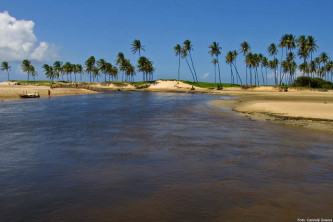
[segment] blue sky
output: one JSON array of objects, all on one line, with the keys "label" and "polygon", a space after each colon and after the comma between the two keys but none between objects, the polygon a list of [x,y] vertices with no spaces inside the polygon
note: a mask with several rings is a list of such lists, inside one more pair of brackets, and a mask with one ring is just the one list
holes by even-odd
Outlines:
[{"label": "blue sky", "polygon": [[[32,20],[35,24],[34,32],[39,41],[45,41],[56,48],[60,60],[78,63],[83,63],[86,58],[91,55],[114,62],[116,54],[120,51],[133,60],[138,57],[131,55],[130,46],[131,41],[137,38],[141,40],[145,46],[146,50],[144,54],[152,59],[156,67],[156,78],[176,78],[177,66],[177,61],[173,51],[173,46],[187,39],[191,40],[194,46],[194,57],[200,80],[213,81],[213,69],[207,47],[213,41],[220,42],[224,53],[229,50],[238,49],[241,42],[247,40],[251,45],[253,51],[265,53],[269,43],[278,41],[283,33],[304,34],[310,34],[316,37],[321,50],[325,51],[333,57],[333,33],[332,28],[333,15],[332,11],[333,5],[332,0],[234,0],[166,0],[162,1],[152,0],[80,0],[35,0],[31,1],[23,0],[1,0],[0,12],[8,11],[10,15],[19,20]],[[224,82],[229,80],[229,70],[224,63],[222,73]],[[190,79],[184,63],[182,75],[184,79]],[[18,69],[13,69],[17,78],[24,78],[23,74],[16,73]],[[0,80],[6,79],[2,74]],[[243,59],[239,57],[239,65]]]}]

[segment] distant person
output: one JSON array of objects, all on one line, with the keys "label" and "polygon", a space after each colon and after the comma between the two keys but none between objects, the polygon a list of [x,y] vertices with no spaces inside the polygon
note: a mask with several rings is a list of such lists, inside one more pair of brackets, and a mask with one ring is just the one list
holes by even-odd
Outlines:
[{"label": "distant person", "polygon": [[49,88],[48,92],[48,96],[51,97],[51,90]]}]

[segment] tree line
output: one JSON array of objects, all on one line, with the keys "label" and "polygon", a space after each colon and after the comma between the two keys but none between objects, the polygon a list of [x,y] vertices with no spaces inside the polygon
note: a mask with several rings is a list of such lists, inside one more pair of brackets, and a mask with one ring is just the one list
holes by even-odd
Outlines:
[{"label": "tree line", "polygon": [[[303,76],[307,76],[312,78],[317,77],[322,78],[326,80],[333,81],[333,62],[330,58],[327,53],[323,52],[316,57],[314,56],[319,47],[314,37],[302,35],[298,37],[292,34],[286,34],[281,37],[279,43],[271,43],[267,48],[266,56],[261,53],[257,53],[252,50],[250,44],[246,41],[242,42],[239,49],[225,52],[225,63],[229,66],[230,72],[230,83],[251,86],[268,85],[268,73],[273,73],[273,81],[275,86],[280,86],[284,84],[291,84],[295,79],[298,70]],[[178,44],[173,48],[178,59],[178,80],[180,79],[181,63],[181,59],[185,60],[194,82],[198,81],[192,57],[193,46],[190,40],[186,40],[182,45]],[[221,66],[220,58],[222,54],[222,48],[218,42],[212,42],[209,46],[209,53],[212,58],[212,63],[214,67],[214,81],[220,86],[222,85]],[[243,55],[243,61],[245,65],[245,81],[240,74],[237,65],[237,59],[239,55]],[[297,63],[298,56],[300,63]],[[279,54],[280,58],[278,59]]]},{"label": "tree line", "polygon": [[[291,84],[299,74],[312,78],[317,77],[333,82],[333,62],[325,51],[317,55],[316,53],[319,48],[316,39],[312,36],[308,36],[302,35],[298,37],[292,34],[286,34],[281,37],[280,42],[269,44],[265,53],[258,53],[252,50],[250,44],[246,41],[241,43],[239,49],[229,51],[222,53],[222,48],[218,42],[212,42],[209,46],[209,53],[212,59],[211,61],[214,67],[214,81],[220,89],[222,86],[222,64],[221,59],[223,53],[225,64],[229,67],[230,73],[230,83],[249,86],[269,85],[269,74],[273,75],[273,82],[275,86],[280,86],[284,84]],[[131,45],[132,54],[138,55],[136,67],[121,51],[117,56],[115,65],[103,59],[96,60],[94,56],[89,57],[85,62],[84,65],[67,62],[56,61],[52,65],[44,64],[42,68],[47,78],[53,80],[81,81],[84,77],[89,78],[89,82],[99,81],[101,76],[104,76],[104,81],[134,81],[134,77],[138,71],[142,74],[142,81],[152,81],[155,68],[152,61],[140,54],[146,50],[140,40],[134,40]],[[198,76],[193,57],[193,45],[190,40],[186,40],[181,44],[176,44],[173,49],[178,60],[178,69],[177,76],[178,82],[181,78],[181,66],[183,60],[192,77],[193,82],[198,82]],[[35,68],[29,60],[23,60],[21,66],[22,71],[27,74],[27,80],[31,78],[35,79],[37,72]],[[8,81],[10,78],[10,66],[8,62],[4,61],[0,65],[1,70],[7,73]],[[241,54],[245,68],[245,76],[240,73],[238,68],[237,61]]]},{"label": "tree line", "polygon": [[[138,54],[139,58],[135,67],[130,60],[125,57],[124,53],[119,52],[116,59],[116,64],[114,65],[104,59],[97,60],[94,56],[89,57],[85,62],[84,65],[67,62],[55,61],[52,65],[48,64],[44,64],[42,67],[45,76],[52,81],[57,80],[75,82],[80,81],[82,82],[83,78],[88,78],[90,82],[99,81],[101,76],[104,76],[104,81],[118,81],[121,74],[121,81],[133,82],[136,72],[141,72],[143,76],[143,81],[152,81],[155,69],[152,61],[146,57],[141,55],[141,54],[145,49],[140,40],[134,40],[131,45],[132,54]],[[27,80],[30,81],[31,77],[35,80],[37,72],[35,67],[30,60],[24,59],[21,64],[21,71],[27,74]],[[8,82],[10,79],[10,73],[11,67],[7,61],[3,61],[0,66],[1,70],[7,73]]]}]

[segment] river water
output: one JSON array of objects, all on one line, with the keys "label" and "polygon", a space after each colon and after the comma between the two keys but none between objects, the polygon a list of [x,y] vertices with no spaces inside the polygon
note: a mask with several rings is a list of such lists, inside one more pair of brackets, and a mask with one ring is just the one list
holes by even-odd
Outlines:
[{"label": "river water", "polygon": [[10,222],[23,221],[65,221],[199,221],[295,221],[299,218],[333,218],[333,135],[324,132],[249,120],[227,109],[211,106],[210,101],[218,99],[226,99],[218,96],[163,93],[118,92],[104,94],[62,97],[49,99],[12,101],[0,103],[0,221]]}]

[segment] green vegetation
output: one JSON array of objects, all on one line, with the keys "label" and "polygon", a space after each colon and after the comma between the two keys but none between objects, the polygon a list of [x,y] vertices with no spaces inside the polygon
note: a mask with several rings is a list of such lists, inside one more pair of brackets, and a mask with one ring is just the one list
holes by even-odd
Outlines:
[{"label": "green vegetation", "polygon": [[219,86],[226,87],[238,87],[241,86],[236,84],[222,83],[218,83],[202,82],[197,82],[185,81],[181,81],[183,82],[197,87],[211,89],[215,89],[219,87]]},{"label": "green vegetation", "polygon": [[292,85],[295,87],[309,87],[319,89],[333,89],[333,83],[328,81],[326,81],[320,78],[314,78],[302,76],[297,78]]},{"label": "green vegetation", "polygon": [[[11,80],[11,82],[15,82],[19,85],[29,85],[44,86],[50,86],[54,83],[51,81],[45,80],[39,81],[35,81],[19,80]],[[61,82],[64,83],[66,82]],[[60,81],[59,83],[61,83]]]}]

